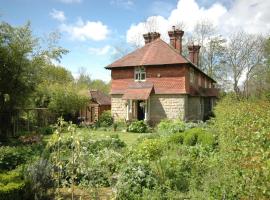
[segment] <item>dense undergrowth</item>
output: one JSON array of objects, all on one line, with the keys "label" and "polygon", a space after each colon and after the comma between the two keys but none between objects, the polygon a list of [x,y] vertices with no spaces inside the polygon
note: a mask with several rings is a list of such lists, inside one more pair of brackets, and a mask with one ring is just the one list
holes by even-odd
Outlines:
[{"label": "dense undergrowth", "polygon": [[[132,145],[126,145],[116,133],[106,137],[94,138],[90,129],[82,132],[73,125],[59,121],[56,131],[50,138],[42,153],[38,155],[32,154],[28,147],[0,147],[0,166],[2,171],[0,185],[0,197],[5,196],[5,199],[17,199],[18,193],[22,198],[23,194],[31,195],[37,199],[53,199],[61,198],[61,188],[69,188],[70,200],[74,194],[75,188],[80,188],[88,193],[90,199],[100,198],[98,188],[112,188],[113,193],[107,198],[127,199],[270,199],[270,164],[269,160],[270,134],[270,103],[266,101],[242,101],[232,98],[224,98],[215,108],[215,118],[205,123],[187,123],[177,120],[163,120],[152,133],[140,133],[137,142]],[[140,121],[132,126],[139,130],[146,126]],[[9,188],[8,193],[1,188]],[[31,146],[32,150],[41,148]],[[34,158],[30,162],[26,157]],[[6,194],[14,194],[12,198]]]}]

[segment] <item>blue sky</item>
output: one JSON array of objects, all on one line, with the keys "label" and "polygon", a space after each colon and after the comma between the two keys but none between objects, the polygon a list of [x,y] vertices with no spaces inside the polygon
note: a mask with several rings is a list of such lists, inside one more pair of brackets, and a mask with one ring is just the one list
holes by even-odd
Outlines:
[{"label": "blue sky", "polygon": [[[167,30],[176,20],[183,21],[188,24],[187,31],[192,31],[192,25],[199,18],[204,17],[212,19],[214,24],[219,27],[227,27],[229,29],[233,23],[227,23],[223,21],[225,15],[234,22],[237,27],[246,19],[245,23],[259,26],[258,30],[262,29],[263,24],[270,28],[268,10],[264,12],[262,8],[269,9],[269,2],[260,0],[251,0],[249,4],[243,8],[240,7],[247,4],[245,0],[159,0],[65,0],[0,0],[0,8],[1,20],[16,26],[25,24],[27,20],[31,21],[33,31],[35,35],[41,37],[51,32],[56,31],[61,33],[60,45],[71,52],[64,56],[60,64],[67,68],[75,75],[79,72],[79,68],[84,67],[93,79],[97,78],[110,81],[110,72],[103,68],[112,62],[115,57],[116,51],[115,47],[132,45],[132,38],[143,33],[143,23],[153,16],[158,16],[158,25],[161,30],[165,35]],[[257,17],[258,22],[254,20],[254,14],[249,19],[248,9],[252,7],[255,12],[259,11],[263,13]],[[255,28],[249,31],[254,32]]]}]

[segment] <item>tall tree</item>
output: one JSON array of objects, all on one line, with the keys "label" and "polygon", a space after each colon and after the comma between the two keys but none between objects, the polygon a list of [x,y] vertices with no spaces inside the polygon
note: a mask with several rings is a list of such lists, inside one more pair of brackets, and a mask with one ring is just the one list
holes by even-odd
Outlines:
[{"label": "tall tree", "polygon": [[6,136],[11,132],[13,117],[16,113],[16,108],[23,107],[27,104],[30,96],[34,91],[38,82],[40,67],[50,59],[59,59],[63,53],[67,52],[66,50],[55,45],[50,49],[41,48],[40,42],[37,38],[33,37],[29,22],[21,27],[13,27],[6,23],[2,22],[0,25],[0,97],[0,120],[1,124],[0,129],[0,139]]},{"label": "tall tree", "polygon": [[250,75],[254,69],[254,68],[258,66],[262,63],[263,59],[263,37],[256,35],[252,35],[241,31],[232,34],[228,43],[227,44],[224,59],[226,62],[228,69],[230,69],[233,84],[233,88],[236,93],[240,93],[240,79],[242,78],[244,79],[245,89],[248,94],[248,82]]}]

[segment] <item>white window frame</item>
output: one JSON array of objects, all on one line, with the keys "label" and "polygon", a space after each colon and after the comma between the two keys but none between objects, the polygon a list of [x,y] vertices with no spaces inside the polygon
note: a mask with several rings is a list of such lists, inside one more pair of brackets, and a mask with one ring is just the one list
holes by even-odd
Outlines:
[{"label": "white window frame", "polygon": [[[137,81],[146,81],[146,72],[145,67],[141,66],[137,66],[139,67],[135,67],[134,72],[134,80]],[[144,78],[142,80],[142,77],[144,74]]]},{"label": "white window frame", "polygon": [[207,79],[205,79],[204,81],[205,85],[204,83],[204,88],[208,88]]}]

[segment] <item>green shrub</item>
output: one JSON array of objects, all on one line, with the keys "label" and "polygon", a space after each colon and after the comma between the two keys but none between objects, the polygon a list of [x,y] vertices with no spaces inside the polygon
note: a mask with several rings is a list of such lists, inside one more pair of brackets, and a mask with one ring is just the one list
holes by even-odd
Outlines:
[{"label": "green shrub", "polygon": [[182,132],[178,132],[180,133],[175,133],[169,136],[167,140],[169,144],[170,143],[179,144],[183,144],[185,136],[186,135]]},{"label": "green shrub", "polygon": [[54,127],[48,126],[44,127],[43,127],[39,129],[39,133],[43,135],[48,135],[53,134],[54,129],[52,128]]},{"label": "green shrub", "polygon": [[80,174],[78,174],[78,178],[77,180],[81,186],[85,186],[89,187],[90,186],[95,187],[100,186],[107,187],[111,186],[116,183],[115,177],[115,173],[119,172],[119,168],[123,159],[123,156],[119,153],[113,150],[106,149],[102,149],[104,150],[99,151],[96,155],[92,154],[89,155],[87,151],[85,153],[84,161],[79,164],[78,168],[82,170]]},{"label": "green shrub", "polygon": [[42,156],[42,158],[36,161],[29,166],[28,167],[25,173],[25,178],[29,183],[31,186],[31,193],[34,194],[35,198],[40,199],[47,199],[48,195],[48,190],[54,187],[54,180],[52,176],[53,167],[49,160],[45,159]]},{"label": "green shrub", "polygon": [[102,127],[108,127],[112,125],[113,123],[113,117],[111,116],[111,112],[109,111],[104,111],[100,116],[98,122],[99,126]]},{"label": "green shrub", "polygon": [[199,134],[197,140],[198,144],[200,144],[204,146],[214,147],[216,142],[215,141],[215,136],[214,138],[213,134],[210,133],[205,131],[206,132],[201,132],[203,133]]},{"label": "green shrub", "polygon": [[200,134],[201,129],[193,128],[195,129],[191,129],[185,132],[185,137],[183,142],[185,145],[192,146],[196,145],[198,137],[199,132]]},{"label": "green shrub", "polygon": [[183,121],[179,120],[172,120],[164,119],[166,120],[162,120],[157,126],[158,132],[168,134],[180,132],[183,132],[185,129],[185,123]]},{"label": "green shrub", "polygon": [[123,168],[121,171],[120,176],[118,180],[116,185],[117,193],[117,199],[141,199],[142,194],[145,189],[153,189],[157,184],[157,180],[154,174],[149,165],[148,165],[144,163],[132,162],[128,162]]},{"label": "green shrub", "polygon": [[136,150],[135,153],[139,158],[146,160],[146,159],[150,160],[154,160],[160,157],[163,153],[164,148],[166,147],[166,143],[164,140],[158,139],[147,139],[145,140],[144,140],[138,145]]},{"label": "green shrub", "polygon": [[1,148],[0,146],[0,170],[9,170],[14,169],[19,165],[25,163],[29,158],[30,153],[31,155],[31,151],[29,148],[19,147],[2,146]]},{"label": "green shrub", "polygon": [[19,170],[11,170],[13,171],[5,172],[0,174],[0,199],[3,200],[16,200],[27,199],[27,195],[29,199],[30,194],[26,192],[29,188],[28,189],[28,184],[24,181],[22,176],[21,175],[18,171]]},{"label": "green shrub", "polygon": [[193,146],[197,144],[200,144],[204,146],[209,146],[213,147],[215,143],[215,139],[212,133],[209,132],[202,128],[200,128],[196,127],[198,128],[193,128],[186,131],[185,132],[184,140],[183,142],[184,144],[189,146]]},{"label": "green shrub", "polygon": [[140,133],[146,133],[148,128],[146,123],[142,120],[141,121],[137,121],[133,122],[128,126],[128,130],[129,132]]}]

